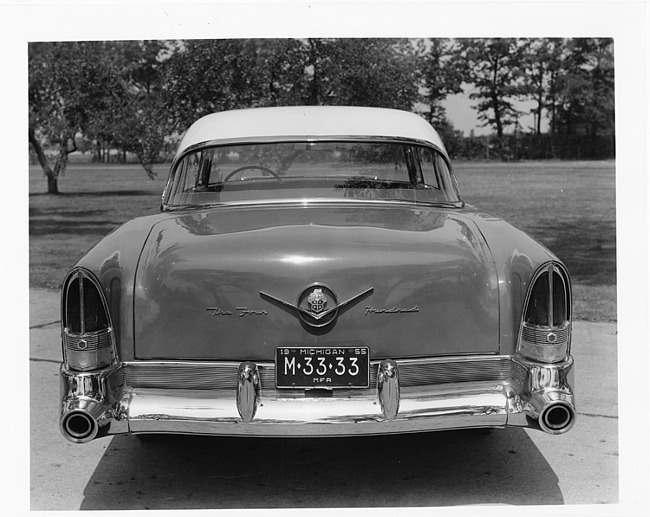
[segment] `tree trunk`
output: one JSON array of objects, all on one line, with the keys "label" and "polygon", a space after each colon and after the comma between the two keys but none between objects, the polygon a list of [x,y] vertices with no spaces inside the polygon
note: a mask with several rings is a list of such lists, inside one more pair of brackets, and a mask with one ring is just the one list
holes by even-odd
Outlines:
[{"label": "tree trunk", "polygon": [[142,165],[149,179],[153,180],[156,176],[156,174],[153,170],[153,168],[152,164],[147,163],[143,163]]},{"label": "tree trunk", "polygon": [[494,115],[494,119],[496,127],[497,132],[497,136],[500,140],[503,135],[503,126],[501,118],[501,113],[497,94],[494,92],[492,92],[492,103]]},{"label": "tree trunk", "polygon": [[543,111],[543,94],[540,90],[539,95],[537,101],[538,102],[536,116],[536,134],[539,135],[541,134],[541,123]]},{"label": "tree trunk", "polygon": [[59,194],[58,187],[58,175],[60,171],[60,167],[57,165],[53,171],[47,162],[47,158],[40,143],[36,138],[33,129],[29,127],[28,135],[29,141],[34,149],[40,165],[47,179],[47,194]]},{"label": "tree trunk", "polygon": [[316,46],[313,40],[309,39],[310,50],[308,63],[313,67],[313,74],[311,83],[309,87],[309,94],[308,105],[321,105],[322,101],[320,91],[321,87],[320,76],[320,72],[318,68],[318,58]]},{"label": "tree trunk", "polygon": [[[551,74],[550,79],[549,89],[550,93],[549,95],[550,99],[550,133],[555,135],[556,131],[556,73],[554,70]],[[547,112],[548,114],[548,107]]]},{"label": "tree trunk", "polygon": [[58,178],[51,176],[47,176],[47,193],[50,194],[58,194],[60,193],[58,189]]},{"label": "tree trunk", "polygon": [[146,160],[144,156],[140,153],[136,153],[136,155],[141,165],[145,171],[148,177],[148,178],[152,180],[156,178],[157,174],[153,169],[153,164]]},{"label": "tree trunk", "polygon": [[492,107],[494,114],[494,120],[496,125],[497,135],[498,138],[501,139],[503,135],[503,128],[499,103],[499,97],[497,91],[498,86],[497,82],[499,66],[499,60],[497,56],[493,63],[492,76],[492,80],[490,96],[491,97]]}]

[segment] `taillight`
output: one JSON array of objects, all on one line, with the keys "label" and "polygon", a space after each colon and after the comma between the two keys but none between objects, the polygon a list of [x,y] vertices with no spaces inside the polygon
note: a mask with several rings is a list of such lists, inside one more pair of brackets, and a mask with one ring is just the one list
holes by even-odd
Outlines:
[{"label": "taillight", "polygon": [[571,294],[568,274],[563,266],[558,263],[549,263],[538,270],[531,284],[526,301],[519,339],[519,353],[525,357],[532,360],[551,363],[564,360],[569,352],[571,333]]},{"label": "taillight", "polygon": [[69,368],[82,371],[92,370],[108,366],[116,362],[116,348],[113,330],[106,302],[98,281],[89,271],[82,269],[75,269],[68,275],[63,285],[62,302],[63,351],[65,362]]}]

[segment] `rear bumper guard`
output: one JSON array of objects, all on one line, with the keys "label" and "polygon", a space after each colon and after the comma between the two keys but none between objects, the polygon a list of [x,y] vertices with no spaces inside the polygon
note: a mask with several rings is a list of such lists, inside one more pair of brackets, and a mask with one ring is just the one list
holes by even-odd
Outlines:
[{"label": "rear bumper guard", "polygon": [[400,381],[400,369],[405,366],[401,361],[385,360],[370,366],[376,369],[376,381],[372,389],[334,391],[327,397],[314,397],[305,392],[300,395],[270,388],[264,390],[259,366],[252,362],[240,363],[230,389],[188,389],[129,384],[128,363],[98,372],[74,372],[61,367],[61,433],[72,442],[81,443],[106,435],[132,433],[157,433],[244,436],[325,436],[370,435],[470,428],[517,426],[533,428],[552,434],[564,433],[574,425],[576,415],[572,387],[572,358],[557,364],[532,363],[517,357],[501,357],[501,361],[512,362],[520,373],[516,378],[418,385]]}]

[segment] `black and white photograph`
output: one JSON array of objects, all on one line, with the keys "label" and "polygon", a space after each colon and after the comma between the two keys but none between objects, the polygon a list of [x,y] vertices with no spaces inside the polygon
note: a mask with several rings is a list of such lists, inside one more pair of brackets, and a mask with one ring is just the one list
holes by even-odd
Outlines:
[{"label": "black and white photograph", "polygon": [[207,511],[282,515],[292,513],[401,513],[646,515],[648,509],[648,6],[647,2],[319,3],[97,4],[47,2],[4,7],[6,28],[4,61],[20,80],[2,93],[11,110],[4,140],[12,155],[9,178],[18,193],[2,226],[5,244],[20,243],[20,259],[4,254],[10,282],[5,299],[11,386],[22,386],[18,415],[6,418],[2,438],[13,495],[0,512]]}]

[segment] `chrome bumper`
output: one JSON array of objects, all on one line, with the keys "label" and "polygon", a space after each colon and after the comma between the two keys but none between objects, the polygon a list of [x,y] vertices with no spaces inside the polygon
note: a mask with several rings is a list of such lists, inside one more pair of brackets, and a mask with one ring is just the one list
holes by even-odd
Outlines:
[{"label": "chrome bumper", "polygon": [[[572,358],[557,364],[532,363],[517,357],[475,357],[464,358],[373,362],[372,389],[330,391],[276,390],[270,381],[273,366],[250,363],[124,363],[103,371],[80,373],[61,367],[61,433],[72,442],[82,443],[104,435],[131,433],[168,433],[179,434],[269,436],[320,436],[373,435],[467,428],[521,426],[558,434],[568,431],[576,420],[572,388]],[[485,372],[477,381],[474,372]]]}]

